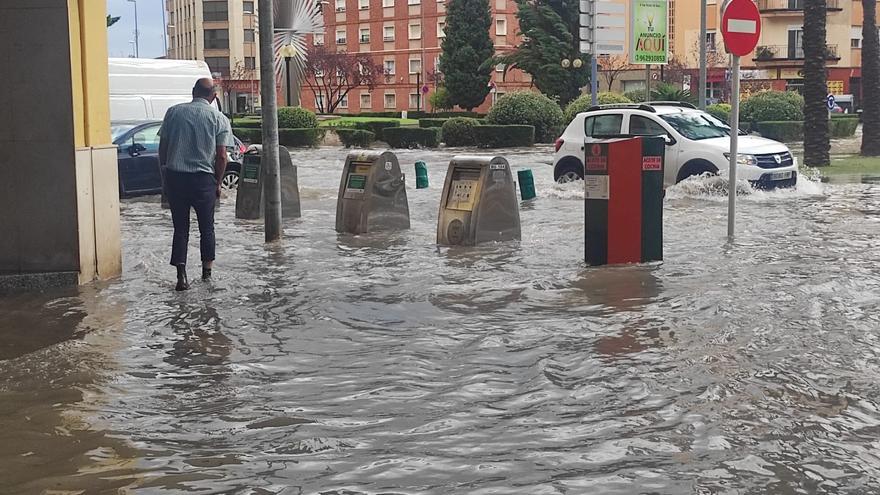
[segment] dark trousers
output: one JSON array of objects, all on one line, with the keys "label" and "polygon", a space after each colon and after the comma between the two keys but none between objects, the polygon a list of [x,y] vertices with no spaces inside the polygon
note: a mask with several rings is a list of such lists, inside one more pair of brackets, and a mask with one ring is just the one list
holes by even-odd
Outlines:
[{"label": "dark trousers", "polygon": [[171,260],[171,265],[186,264],[189,237],[190,219],[190,208],[195,209],[200,233],[200,247],[202,263],[213,261],[215,256],[214,210],[216,199],[217,183],[214,175],[206,173],[184,173],[166,170],[165,175],[166,192],[172,215],[174,230]]}]

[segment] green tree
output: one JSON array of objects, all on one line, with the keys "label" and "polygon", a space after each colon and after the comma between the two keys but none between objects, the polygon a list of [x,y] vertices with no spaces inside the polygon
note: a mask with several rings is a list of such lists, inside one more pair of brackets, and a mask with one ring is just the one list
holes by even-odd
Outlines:
[{"label": "green tree", "polygon": [[878,28],[876,22],[876,12],[877,0],[862,0],[864,15],[862,30],[862,85],[861,98],[863,126],[863,133],[861,147],[861,155],[868,156],[880,156],[880,98],[875,97],[880,94],[880,39],[878,39]]},{"label": "green tree", "polygon": [[[505,63],[508,68],[515,67],[524,71],[532,76],[535,86],[543,93],[558,100],[560,104],[564,106],[579,96],[582,88],[590,82],[590,60],[588,55],[579,54],[579,2],[575,0],[516,0],[518,9],[517,16],[523,39],[513,52],[497,58],[498,62]],[[562,61],[566,59],[570,61],[580,59],[582,64],[579,68],[573,65],[562,67]]]},{"label": "green tree", "polygon": [[830,132],[828,118],[828,112],[825,101],[827,92],[826,57],[826,21],[827,13],[825,0],[804,0],[804,32],[803,36],[804,56],[804,164],[810,166],[826,166],[830,164]]},{"label": "green tree", "polygon": [[443,74],[444,85],[449,93],[449,103],[470,110],[482,104],[489,92],[489,84],[492,68],[487,62],[494,56],[494,46],[489,34],[492,18],[488,0],[450,0],[446,17],[445,37],[441,45],[442,51],[439,63],[440,70]]}]

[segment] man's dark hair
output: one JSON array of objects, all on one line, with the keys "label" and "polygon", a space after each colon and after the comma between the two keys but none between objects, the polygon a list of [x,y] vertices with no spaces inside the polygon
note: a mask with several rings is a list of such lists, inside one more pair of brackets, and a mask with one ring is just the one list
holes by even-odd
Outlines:
[{"label": "man's dark hair", "polygon": [[197,80],[192,90],[192,96],[199,98],[210,98],[213,94],[214,90],[212,85],[204,85],[201,80]]}]

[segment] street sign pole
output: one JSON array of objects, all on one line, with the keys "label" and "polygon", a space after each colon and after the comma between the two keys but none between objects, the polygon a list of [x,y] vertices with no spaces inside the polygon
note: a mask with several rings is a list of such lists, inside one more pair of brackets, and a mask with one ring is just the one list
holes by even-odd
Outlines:
[{"label": "street sign pole", "polygon": [[592,34],[591,39],[591,86],[591,105],[594,106],[598,104],[598,62],[597,58],[598,52],[596,48],[598,39],[596,35],[597,27],[597,6],[595,0],[590,2],[591,24],[591,30]]},{"label": "street sign pole", "polygon": [[740,96],[740,57],[734,54],[731,68],[732,76],[731,90],[732,94],[731,99],[731,108],[730,119],[731,129],[730,136],[729,175],[728,194],[729,198],[728,213],[728,237],[731,238],[734,236],[736,201],[736,191],[738,152],[738,137],[739,131],[738,126],[739,118]]}]

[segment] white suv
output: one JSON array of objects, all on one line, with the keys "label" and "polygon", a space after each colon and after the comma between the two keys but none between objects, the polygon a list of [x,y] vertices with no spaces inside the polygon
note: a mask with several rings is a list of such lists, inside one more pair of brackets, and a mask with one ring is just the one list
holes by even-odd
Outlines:
[{"label": "white suv", "polygon": [[[662,136],[666,141],[664,181],[668,187],[689,177],[706,173],[727,175],[729,167],[729,125],[686,103],[672,102],[652,102],[643,104],[607,105],[597,106],[577,115],[557,141],[554,165],[554,178],[558,183],[582,179],[584,174],[583,160],[585,139],[627,136]],[[797,160],[784,144],[761,137],[743,135],[739,138],[737,176],[760,188],[793,187],[797,181]]]}]

